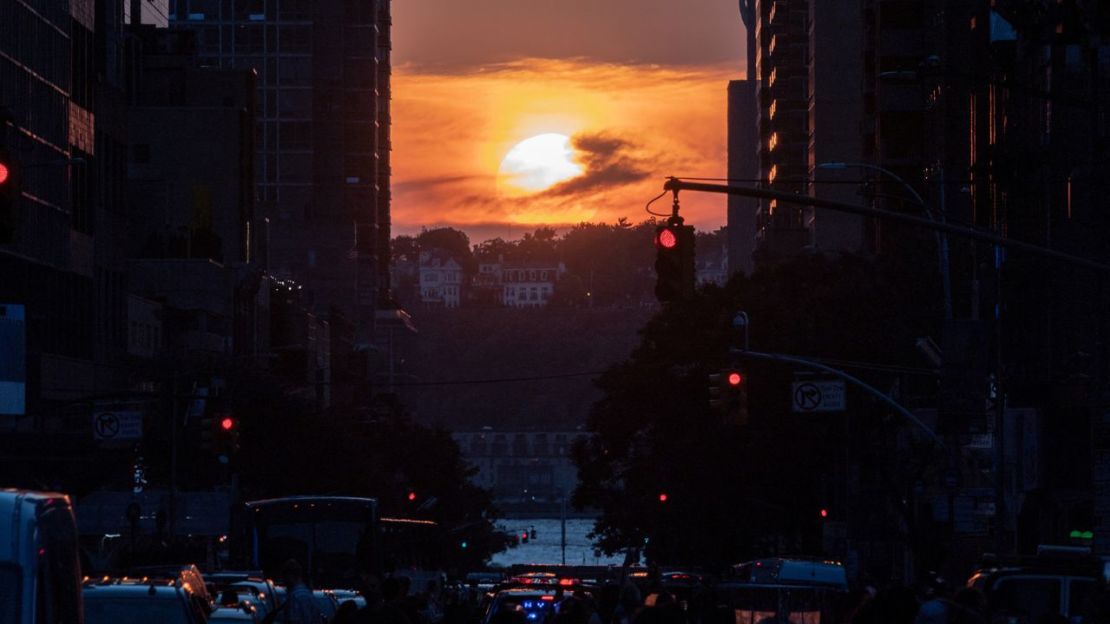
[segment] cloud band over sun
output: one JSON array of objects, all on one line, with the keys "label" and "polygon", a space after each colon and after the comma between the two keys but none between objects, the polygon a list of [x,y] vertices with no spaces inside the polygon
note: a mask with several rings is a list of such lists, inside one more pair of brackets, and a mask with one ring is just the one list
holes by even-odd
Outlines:
[{"label": "cloud band over sun", "polygon": [[[452,74],[419,71],[404,66],[394,69],[393,223],[397,233],[414,232],[425,226],[451,225],[459,228],[571,224],[583,221],[612,222],[623,216],[636,221],[645,216],[643,204],[659,192],[666,175],[723,177],[726,170],[726,97],[728,80],[738,74],[733,67],[675,67],[605,64],[576,60],[529,59]],[[530,194],[510,196],[498,190],[501,160],[521,141],[546,133],[567,135],[582,173]],[[683,211],[688,221],[704,229],[713,229],[725,221],[724,203],[720,197],[683,196]]]}]

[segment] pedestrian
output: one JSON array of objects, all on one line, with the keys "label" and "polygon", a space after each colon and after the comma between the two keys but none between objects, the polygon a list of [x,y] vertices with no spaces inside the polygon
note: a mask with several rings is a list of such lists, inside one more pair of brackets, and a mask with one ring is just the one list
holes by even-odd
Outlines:
[{"label": "pedestrian", "polygon": [[642,606],[642,600],[640,592],[636,585],[629,581],[623,585],[620,591],[617,605],[613,613],[612,624],[632,624],[640,610]]},{"label": "pedestrian", "polygon": [[[338,612],[332,624],[412,624],[402,611],[386,601],[383,589],[384,584],[377,574],[369,572],[362,572],[359,576],[359,590],[366,602],[365,606],[360,609],[343,608]],[[396,587],[391,587],[390,592],[397,592]]]},{"label": "pedestrian", "polygon": [[284,603],[266,618],[265,622],[277,622],[281,624],[324,624],[325,619],[318,607],[311,591],[304,582],[303,569],[298,561],[290,559],[282,566],[282,577],[286,587],[286,597]]},{"label": "pedestrian", "polygon": [[950,622],[957,624],[986,624],[985,608],[986,604],[983,594],[975,588],[962,588],[952,597],[952,603],[954,618],[950,618]]},{"label": "pedestrian", "polygon": [[950,599],[950,591],[947,583],[944,578],[938,575],[931,575],[928,584],[925,586],[923,600],[914,619],[914,624],[953,624],[957,621],[956,616],[957,607]]}]

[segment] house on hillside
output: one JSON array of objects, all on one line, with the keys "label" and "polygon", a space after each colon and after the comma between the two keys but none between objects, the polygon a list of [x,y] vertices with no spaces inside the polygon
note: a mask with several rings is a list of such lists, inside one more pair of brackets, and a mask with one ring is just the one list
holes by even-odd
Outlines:
[{"label": "house on hillside", "polygon": [[472,277],[467,293],[468,304],[484,307],[493,307],[502,305],[502,264],[499,258],[498,261],[479,261],[477,274]]},{"label": "house on hillside", "polygon": [[502,302],[504,306],[521,308],[546,306],[554,294],[556,283],[567,271],[563,262],[533,263],[506,263],[501,266],[502,282]]},{"label": "house on hillside", "polygon": [[458,308],[461,302],[464,279],[463,266],[443,249],[434,249],[429,251],[420,252],[419,273],[419,280],[420,302],[426,305],[441,306],[449,308]]}]

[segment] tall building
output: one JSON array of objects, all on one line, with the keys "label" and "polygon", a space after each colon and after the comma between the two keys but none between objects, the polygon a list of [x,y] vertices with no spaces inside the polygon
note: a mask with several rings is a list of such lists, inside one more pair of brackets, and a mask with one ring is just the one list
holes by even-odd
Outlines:
[{"label": "tall building", "polygon": [[315,310],[324,311],[335,305],[368,331],[374,312],[389,296],[389,194],[390,0],[355,2],[338,0],[178,0],[170,6],[170,27],[195,31],[201,66],[255,69],[258,89],[257,164],[256,169],[259,258],[276,277],[293,280],[310,292]]},{"label": "tall building", "polygon": [[0,243],[0,303],[24,307],[26,316],[26,402],[24,414],[9,414],[0,425],[1,429],[55,430],[62,427],[74,396],[90,395],[115,387],[123,372],[116,364],[127,348],[125,274],[112,217],[122,207],[125,155],[121,61],[122,5],[117,1],[71,0],[34,3],[11,0],[0,3],[0,144],[14,161],[20,193],[15,202],[15,227],[11,239]]},{"label": "tall building", "polygon": [[[759,172],[757,128],[758,119],[754,83],[751,79],[729,81],[727,106],[728,112],[727,138],[728,160],[728,178],[742,184],[749,184],[758,178]],[[731,272],[740,271],[750,275],[754,268],[758,200],[729,194],[727,206],[728,257]]]},{"label": "tall building", "polygon": [[[861,170],[856,166],[840,167],[840,163],[858,163],[862,158],[862,141],[860,134],[863,112],[861,90],[862,74],[861,70],[862,12],[859,0],[839,0],[835,2],[813,2],[809,3],[807,61],[808,71],[807,90],[807,169],[808,193],[812,196],[849,203],[859,203],[858,187],[850,183],[860,177]],[[811,231],[813,248],[821,252],[859,252],[865,250],[864,219],[855,215],[824,210],[807,211],[806,227]]]},{"label": "tall building", "polygon": [[[748,40],[748,78],[729,84],[729,177],[741,184],[858,203],[858,188],[844,183],[861,176],[858,170],[828,167],[831,163],[858,162],[862,159],[861,126],[864,122],[861,63],[863,39],[863,10],[859,0],[820,3],[803,0],[744,0],[739,4]],[[862,218],[778,202],[729,196],[729,248],[732,270],[752,271],[754,265],[814,251],[852,252],[869,251]]]},{"label": "tall building", "polygon": [[[759,147],[759,177],[765,187],[780,191],[802,193],[806,191],[808,131],[807,124],[808,92],[808,0],[757,0],[754,5],[755,25],[755,91],[759,117],[758,133]],[[757,222],[757,262],[770,261],[795,254],[812,245],[812,234],[808,227],[808,209],[771,200],[760,201]]]}]

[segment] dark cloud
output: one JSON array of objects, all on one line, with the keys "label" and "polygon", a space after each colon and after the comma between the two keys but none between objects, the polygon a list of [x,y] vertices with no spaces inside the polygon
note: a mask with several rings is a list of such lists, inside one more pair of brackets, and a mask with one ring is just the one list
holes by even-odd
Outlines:
[{"label": "dark cloud", "polygon": [[742,68],[746,41],[737,3],[733,0],[568,0],[398,0],[393,3],[394,63],[400,65],[450,67],[464,69],[529,57],[560,59],[580,57],[600,62],[631,64],[695,65],[731,62]]},{"label": "dark cloud", "polygon": [[592,134],[579,134],[572,137],[572,143],[579,156],[578,160],[584,169],[583,174],[558,184],[542,194],[549,197],[564,197],[602,190],[609,190],[615,187],[635,183],[648,177],[650,173],[646,165],[637,154],[640,150],[628,140],[609,133],[596,133]]},{"label": "dark cloud", "polygon": [[413,179],[399,182],[395,182],[391,185],[394,192],[415,192],[435,189],[469,181],[482,179],[482,176],[460,175],[456,176],[434,177]]}]

